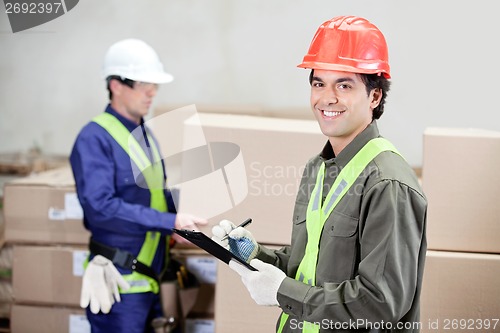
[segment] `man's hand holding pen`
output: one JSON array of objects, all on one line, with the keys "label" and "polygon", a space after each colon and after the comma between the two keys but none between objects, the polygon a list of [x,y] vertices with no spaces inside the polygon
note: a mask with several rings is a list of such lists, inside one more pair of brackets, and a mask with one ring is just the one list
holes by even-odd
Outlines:
[{"label": "man's hand holding pen", "polygon": [[259,246],[250,231],[249,231],[243,227],[247,225],[251,222],[251,219],[246,219],[238,228],[235,224],[228,220],[224,220],[212,228],[212,240],[218,243],[222,246],[228,249],[234,254],[247,262],[249,262],[258,254]]},{"label": "man's hand holding pen", "polygon": [[234,254],[252,265],[257,271],[250,270],[234,260],[229,261],[229,266],[241,276],[243,282],[250,294],[257,304],[272,306],[278,305],[277,296],[277,291],[282,282],[287,277],[285,273],[272,265],[263,262],[255,258],[259,250],[259,246],[250,232],[244,227],[250,223],[250,218],[237,227],[230,221],[224,220],[212,228],[212,240],[227,248]]}]

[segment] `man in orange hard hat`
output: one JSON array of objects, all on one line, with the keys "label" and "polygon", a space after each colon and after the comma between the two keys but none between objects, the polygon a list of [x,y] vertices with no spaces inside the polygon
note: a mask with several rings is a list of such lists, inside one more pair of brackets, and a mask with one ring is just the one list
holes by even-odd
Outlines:
[{"label": "man in orange hard hat", "polygon": [[[389,141],[380,136],[376,122],[383,113],[385,101],[390,85],[390,71],[386,41],[380,30],[366,19],[352,16],[334,17],[320,26],[303,61],[298,67],[310,69],[311,107],[323,133],[328,139],[321,153],[311,159],[306,166],[294,207],[291,245],[278,250],[271,250],[257,243],[249,231],[226,220],[213,228],[213,238],[246,260],[259,271],[251,271],[234,261],[229,266],[239,274],[252,297],[258,304],[279,306],[283,311],[277,323],[277,332],[418,332],[422,326],[419,320],[419,303],[426,249],[425,231],[427,202],[412,169]],[[229,241],[221,241],[227,233]]]}]

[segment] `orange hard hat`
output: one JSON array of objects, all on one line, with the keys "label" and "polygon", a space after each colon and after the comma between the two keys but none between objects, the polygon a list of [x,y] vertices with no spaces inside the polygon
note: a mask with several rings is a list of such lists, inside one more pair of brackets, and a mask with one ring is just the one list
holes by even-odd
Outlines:
[{"label": "orange hard hat", "polygon": [[381,74],[390,79],[390,67],[388,61],[388,50],[385,38],[380,30],[374,25],[364,18],[353,16],[338,16],[323,23],[318,29],[312,41],[307,55],[303,57],[303,62],[297,66],[301,68],[332,70],[369,74]]}]

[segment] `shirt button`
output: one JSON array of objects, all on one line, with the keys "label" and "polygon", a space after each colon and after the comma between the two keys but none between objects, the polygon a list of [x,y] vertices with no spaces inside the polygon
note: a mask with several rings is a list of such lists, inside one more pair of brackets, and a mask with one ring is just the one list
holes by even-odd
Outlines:
[{"label": "shirt button", "polygon": [[290,305],[286,305],[286,309],[288,310],[292,310],[292,306]]}]

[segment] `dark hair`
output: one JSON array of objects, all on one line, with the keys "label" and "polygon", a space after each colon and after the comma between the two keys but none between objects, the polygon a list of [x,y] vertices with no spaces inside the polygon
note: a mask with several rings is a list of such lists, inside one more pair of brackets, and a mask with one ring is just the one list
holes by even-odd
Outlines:
[{"label": "dark hair", "polygon": [[[382,92],[382,96],[379,104],[373,111],[372,119],[379,119],[382,115],[384,111],[385,100],[390,89],[391,82],[386,78],[382,75],[376,74],[364,74],[358,73],[361,79],[365,86],[368,96],[373,89],[380,89]],[[314,70],[311,70],[309,77],[309,83],[312,84]]]},{"label": "dark hair", "polygon": [[111,80],[116,80],[120,82],[120,83],[128,86],[133,89],[135,81],[129,79],[123,78],[119,76],[113,75],[106,77],[106,82],[109,98],[109,100],[112,100],[112,93],[110,88],[110,84]]},{"label": "dark hair", "polygon": [[385,101],[388,93],[390,89],[391,81],[390,81],[382,75],[376,74],[359,74],[362,80],[365,85],[368,96],[373,89],[380,89],[382,92],[382,96],[380,100],[379,104],[373,111],[373,119],[379,119],[382,115],[384,111]]}]

